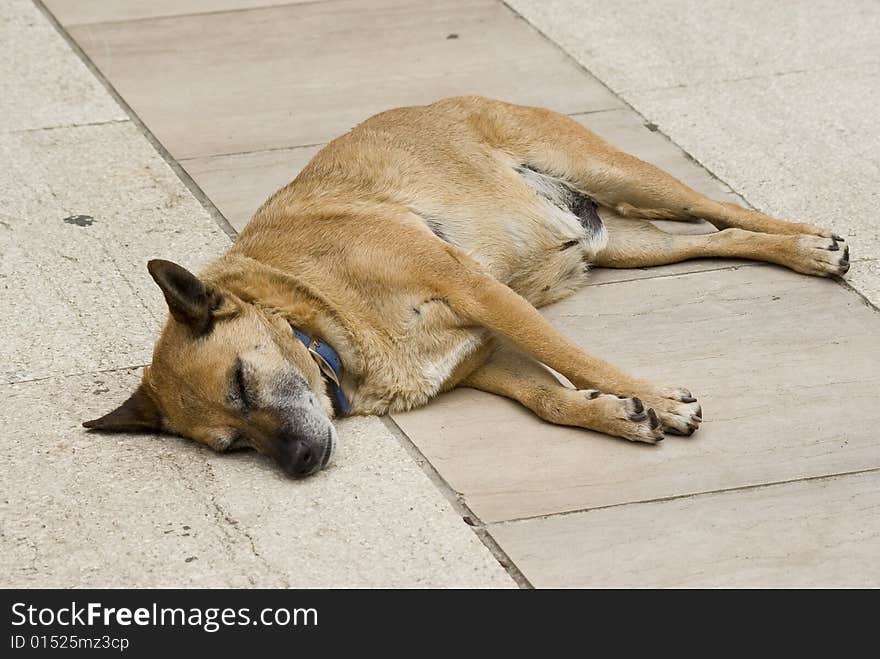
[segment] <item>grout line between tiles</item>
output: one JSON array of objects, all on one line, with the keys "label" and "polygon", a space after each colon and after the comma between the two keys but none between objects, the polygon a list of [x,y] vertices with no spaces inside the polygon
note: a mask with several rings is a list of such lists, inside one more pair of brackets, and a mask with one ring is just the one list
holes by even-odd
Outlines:
[{"label": "grout line between tiles", "polygon": [[441,494],[449,501],[456,513],[460,515],[464,523],[468,524],[480,540],[520,588],[530,589],[534,587],[507,554],[490,533],[487,528],[469,507],[462,496],[453,489],[429,460],[389,414],[379,418],[407,452],[413,461],[419,466]]},{"label": "grout line between tiles", "polygon": [[734,492],[754,490],[795,483],[816,481],[875,472],[880,472],[880,466],[863,469],[789,479],[724,488],[641,500],[637,500],[558,512],[541,515],[527,516],[491,522],[486,526],[511,524],[523,522],[543,520],[565,516],[636,505],[660,503],[685,499],[694,499],[709,495],[724,494]]},{"label": "grout line between tiles", "polygon": [[294,145],[282,146],[240,151],[215,153],[200,155],[189,156],[179,159],[180,162],[186,162],[200,160],[209,160],[217,158],[243,156],[282,151],[291,151],[316,147],[326,146],[328,142]]},{"label": "grout line between tiles", "polygon": [[694,270],[670,273],[663,273],[641,277],[636,277],[611,281],[591,283],[587,281],[584,288],[599,286],[603,286],[640,281],[685,276],[711,272],[723,271],[727,270],[734,271],[741,268],[766,266],[769,264],[758,262],[753,263],[746,263],[734,265],[720,265],[716,267],[709,267],[705,269]]},{"label": "grout line between tiles", "polygon": [[129,116],[132,122],[171,168],[205,209],[217,225],[233,240],[237,237],[237,231],[192,178],[166,149],[115,88],[109,80],[91,60],[73,38],[45,5],[42,0],[32,0],[34,4],[44,15],[50,23],[84,64],[101,83],[115,101]]}]

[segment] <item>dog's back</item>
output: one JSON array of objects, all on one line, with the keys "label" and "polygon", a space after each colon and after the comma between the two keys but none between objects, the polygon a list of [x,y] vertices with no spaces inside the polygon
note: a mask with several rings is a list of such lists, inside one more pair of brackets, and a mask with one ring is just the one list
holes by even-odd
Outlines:
[{"label": "dog's back", "polygon": [[428,106],[400,108],[376,115],[322,149],[290,185],[278,191],[259,209],[239,240],[248,252],[265,253],[268,240],[278,249],[286,247],[306,257],[322,251],[314,240],[323,241],[326,234],[315,235],[308,224],[326,226],[330,216],[363,218],[363,231],[379,230],[393,237],[402,225],[420,224],[424,229],[421,240],[439,239],[463,249],[496,277],[538,306],[563,297],[582,285],[589,260],[605,245],[606,234],[590,195],[546,171],[540,171],[499,145],[510,140],[509,133],[502,141],[499,131],[511,133],[521,129],[508,104],[474,97],[447,99]]}]

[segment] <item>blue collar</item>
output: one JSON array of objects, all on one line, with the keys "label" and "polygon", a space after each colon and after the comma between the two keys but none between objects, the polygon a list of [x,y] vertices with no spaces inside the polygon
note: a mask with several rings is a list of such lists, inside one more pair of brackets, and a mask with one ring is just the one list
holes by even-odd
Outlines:
[{"label": "blue collar", "polygon": [[296,328],[292,328],[293,332],[297,339],[301,341],[317,364],[321,372],[329,381],[334,402],[337,412],[342,415],[347,415],[350,410],[350,404],[342,389],[341,384],[343,369],[342,361],[336,350],[327,343],[312,337]]}]

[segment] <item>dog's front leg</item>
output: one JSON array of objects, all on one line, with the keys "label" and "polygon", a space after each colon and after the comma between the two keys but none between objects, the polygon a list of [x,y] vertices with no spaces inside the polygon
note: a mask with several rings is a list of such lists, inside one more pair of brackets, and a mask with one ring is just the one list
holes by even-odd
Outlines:
[{"label": "dog's front leg", "polygon": [[664,431],[690,436],[702,422],[700,406],[688,390],[677,387],[664,387],[629,375],[603,360],[588,354],[558,331],[527,301],[512,290],[479,268],[466,266],[445,293],[448,304],[463,317],[486,328],[544,364],[564,375],[579,389],[639,398],[660,417]]},{"label": "dog's front leg", "polygon": [[631,440],[653,444],[663,440],[664,436],[660,421],[653,409],[647,408],[639,398],[604,394],[596,390],[578,390],[562,386],[545,367],[529,356],[509,346],[502,346],[483,364],[470,373],[459,385],[478,389],[515,400],[546,421],[560,425],[580,427]]}]

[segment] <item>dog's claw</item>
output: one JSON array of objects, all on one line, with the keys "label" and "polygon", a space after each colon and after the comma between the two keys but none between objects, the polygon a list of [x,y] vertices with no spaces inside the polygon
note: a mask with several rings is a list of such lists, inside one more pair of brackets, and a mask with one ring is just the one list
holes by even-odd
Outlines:
[{"label": "dog's claw", "polygon": [[647,412],[650,422],[650,426],[652,430],[660,427],[661,423],[659,418],[656,413],[652,408],[648,408]]}]

